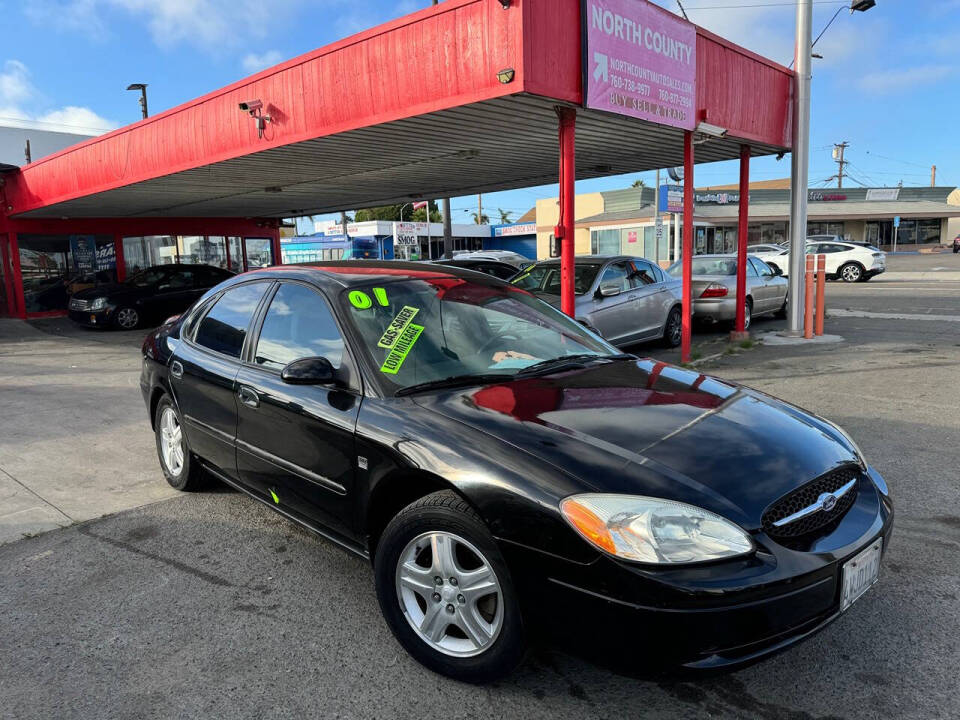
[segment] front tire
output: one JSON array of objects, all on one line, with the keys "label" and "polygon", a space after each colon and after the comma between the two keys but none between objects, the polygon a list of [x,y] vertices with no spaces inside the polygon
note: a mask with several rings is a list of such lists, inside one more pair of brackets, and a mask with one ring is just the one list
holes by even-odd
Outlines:
[{"label": "front tire", "polygon": [[474,510],[453,491],[441,491],[427,496],[405,507],[388,525],[379,541],[374,562],[377,594],[383,615],[398,641],[417,661],[435,672],[469,683],[486,683],[509,674],[522,659],[526,645],[518,598],[508,569],[489,531]]},{"label": "front tire", "polygon": [[857,263],[850,262],[844,265],[839,269],[838,273],[839,277],[845,282],[850,283],[860,282],[863,277],[864,273],[864,268]]},{"label": "front tire", "polygon": [[120,329],[125,330],[131,330],[135,329],[140,325],[141,319],[138,312],[134,307],[124,306],[117,309],[114,318],[115,325]]},{"label": "front tire", "polygon": [[183,434],[181,418],[169,396],[164,395],[157,404],[154,424],[157,450],[161,468],[168,483],[179,491],[195,491],[202,488],[204,478],[199,464],[194,462]]}]

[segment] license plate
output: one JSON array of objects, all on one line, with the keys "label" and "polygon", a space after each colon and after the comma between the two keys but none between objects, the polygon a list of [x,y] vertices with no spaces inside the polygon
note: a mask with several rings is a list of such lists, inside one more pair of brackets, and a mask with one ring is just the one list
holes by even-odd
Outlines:
[{"label": "license plate", "polygon": [[842,590],[841,611],[845,610],[867,591],[879,578],[880,561],[882,550],[882,539],[878,539],[870,546],[845,563],[842,570]]}]

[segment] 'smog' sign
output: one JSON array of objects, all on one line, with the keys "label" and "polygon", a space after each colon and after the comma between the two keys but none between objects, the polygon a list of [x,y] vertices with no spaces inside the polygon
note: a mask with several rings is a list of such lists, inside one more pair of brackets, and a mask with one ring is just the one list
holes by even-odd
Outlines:
[{"label": "'smog' sign", "polygon": [[586,107],[622,114],[661,124],[691,130],[695,128],[696,30],[692,24],[644,0],[585,0],[586,45],[584,52],[586,79]]}]

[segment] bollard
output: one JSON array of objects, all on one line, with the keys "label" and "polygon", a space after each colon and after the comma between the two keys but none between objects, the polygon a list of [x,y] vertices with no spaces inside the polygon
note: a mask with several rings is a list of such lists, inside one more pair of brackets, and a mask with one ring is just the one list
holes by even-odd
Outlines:
[{"label": "bollard", "polygon": [[814,312],[814,265],[815,259],[812,254],[807,254],[806,259],[805,284],[804,307],[805,305],[804,320],[804,339],[811,339],[813,336]]},{"label": "bollard", "polygon": [[815,334],[822,337],[824,330],[825,306],[825,254],[818,254],[816,257],[816,303]]}]

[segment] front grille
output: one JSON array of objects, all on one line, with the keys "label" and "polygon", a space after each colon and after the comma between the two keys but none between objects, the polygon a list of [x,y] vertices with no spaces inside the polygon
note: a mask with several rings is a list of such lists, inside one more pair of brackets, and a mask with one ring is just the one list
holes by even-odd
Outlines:
[{"label": "front grille", "polygon": [[75,298],[72,298],[69,303],[69,310],[81,311],[90,310],[91,302],[87,300]]},{"label": "front grille", "polygon": [[819,509],[803,517],[777,527],[775,523],[817,503],[823,493],[834,493],[852,480],[859,480],[861,473],[860,467],[853,465],[848,465],[827,473],[784,496],[767,508],[762,517],[763,530],[775,540],[801,540],[812,534],[826,532],[838,523],[854,503],[857,493],[857,484],[836,500],[835,506],[829,510]]}]

